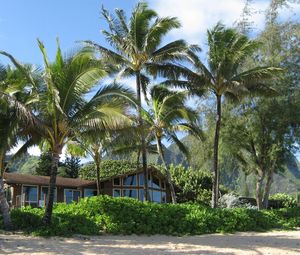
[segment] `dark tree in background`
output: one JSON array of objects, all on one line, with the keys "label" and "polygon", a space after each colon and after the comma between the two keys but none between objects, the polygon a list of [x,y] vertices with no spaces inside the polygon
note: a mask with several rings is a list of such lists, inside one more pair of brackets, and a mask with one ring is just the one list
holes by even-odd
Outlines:
[{"label": "dark tree in background", "polygon": [[50,152],[45,152],[41,154],[39,160],[38,165],[35,172],[36,172],[36,175],[46,176],[50,176],[51,170],[52,157]]},{"label": "dark tree in background", "polygon": [[80,159],[77,157],[71,156],[69,157],[67,156],[64,162],[64,173],[65,171],[64,177],[74,178],[78,178],[80,167]]}]

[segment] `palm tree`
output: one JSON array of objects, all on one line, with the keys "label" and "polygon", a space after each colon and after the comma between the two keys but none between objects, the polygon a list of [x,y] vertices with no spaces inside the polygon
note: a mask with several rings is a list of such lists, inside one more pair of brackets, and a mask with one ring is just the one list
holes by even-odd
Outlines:
[{"label": "palm tree", "polygon": [[[12,229],[12,224],[9,212],[9,206],[5,196],[3,178],[8,165],[6,161],[7,154],[13,147],[17,145],[19,139],[27,138],[21,135],[22,131],[21,124],[17,117],[18,113],[17,108],[12,104],[10,104],[5,95],[12,95],[23,103],[28,105],[28,104],[32,103],[32,99],[30,95],[30,91],[25,87],[27,86],[26,79],[21,72],[8,66],[9,67],[0,66],[0,89],[1,93],[0,98],[0,106],[1,104],[0,113],[0,171],[0,209],[2,213],[4,225],[5,229]],[[27,66],[26,68],[32,68]],[[17,156],[20,153],[16,153]],[[22,124],[27,124],[23,122]]]},{"label": "palm tree", "polygon": [[[43,220],[44,224],[49,224],[51,221],[58,164],[63,147],[71,140],[80,133],[88,130],[96,132],[108,128],[109,124],[112,123],[113,116],[120,116],[122,109],[124,99],[118,101],[118,98],[130,97],[131,93],[127,90],[116,84],[112,85],[102,86],[89,101],[87,95],[98,82],[102,78],[107,74],[107,70],[103,64],[94,58],[92,53],[87,51],[82,51],[76,52],[64,58],[58,44],[55,61],[50,63],[47,56],[46,51],[42,42],[38,41],[39,47],[42,53],[44,61],[44,70],[43,75],[39,83],[35,83],[27,73],[28,81],[31,86],[35,87],[38,92],[35,96],[39,99],[31,111],[31,117],[34,121],[34,125],[31,130],[31,134],[38,134],[40,140],[47,144],[52,154],[52,161],[49,185],[48,199]],[[11,55],[4,53],[15,63],[17,62]],[[21,65],[16,66],[23,70]]]},{"label": "palm tree", "polygon": [[258,42],[251,40],[246,36],[239,33],[235,30],[218,23],[213,29],[208,31],[208,67],[204,64],[196,53],[189,51],[190,60],[192,64],[192,68],[177,66],[164,71],[164,75],[169,76],[170,80],[165,82],[171,85],[189,89],[192,94],[199,97],[208,91],[216,98],[216,122],[214,138],[213,167],[214,179],[212,197],[212,207],[217,207],[219,192],[219,181],[218,158],[219,142],[222,112],[222,102],[224,96],[230,99],[237,100],[246,95],[269,95],[275,93],[270,87],[270,82],[274,79],[276,74],[283,71],[279,68],[267,66],[257,66],[253,68],[245,69],[245,62],[247,58],[252,56],[259,46]]},{"label": "palm tree", "polygon": [[170,185],[172,202],[176,204],[176,198],[174,186],[171,179],[171,175],[165,160],[164,149],[162,142],[163,139],[175,143],[183,153],[188,156],[188,151],[184,145],[177,136],[177,131],[188,131],[201,136],[201,132],[196,128],[195,124],[197,119],[197,113],[185,105],[187,93],[185,92],[177,92],[168,90],[165,86],[155,86],[150,90],[151,98],[148,105],[150,109],[148,111],[144,110],[142,112],[142,116],[147,128],[147,135],[155,137],[157,150],[163,164],[169,185]]},{"label": "palm tree", "polygon": [[[143,121],[141,117],[141,101],[142,91],[145,96],[149,79],[146,74],[156,75],[160,73],[159,71],[166,65],[172,65],[173,61],[183,59],[188,47],[184,40],[177,40],[169,43],[161,47],[161,43],[164,36],[170,31],[175,28],[180,28],[180,23],[175,17],[168,17],[160,18],[154,10],[148,8],[147,3],[140,2],[134,8],[128,21],[123,10],[118,9],[114,12],[116,16],[110,14],[106,9],[102,8],[102,13],[109,26],[109,31],[102,31],[106,39],[114,49],[115,51],[106,48],[90,41],[85,42],[103,56],[110,63],[114,65],[119,73],[117,77],[130,77],[134,76],[136,81],[136,88],[138,107],[138,115],[139,125],[143,127]],[[141,135],[142,154],[142,159],[145,182],[145,200],[148,199],[147,163],[145,134]]]}]

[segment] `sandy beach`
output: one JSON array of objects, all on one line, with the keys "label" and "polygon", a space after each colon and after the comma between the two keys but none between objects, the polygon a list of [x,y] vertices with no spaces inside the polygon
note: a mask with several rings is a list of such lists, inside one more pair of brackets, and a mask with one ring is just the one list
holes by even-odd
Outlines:
[{"label": "sandy beach", "polygon": [[197,236],[191,236],[177,237],[156,235],[154,236],[138,236],[134,235],[128,236],[114,236],[110,235],[96,236],[78,236],[71,238],[59,238],[61,237],[45,238],[26,236],[19,234],[0,234],[0,254],[11,254],[52,255],[56,254],[89,255],[95,254],[102,255],[149,255],[157,254],[161,255],[174,254],[201,254],[218,255],[222,254],[231,255],[239,254],[246,255],[262,255],[266,254],[271,255],[281,255],[300,254],[300,230],[295,231],[278,231],[263,233],[256,233],[252,232],[231,234],[217,234]]}]

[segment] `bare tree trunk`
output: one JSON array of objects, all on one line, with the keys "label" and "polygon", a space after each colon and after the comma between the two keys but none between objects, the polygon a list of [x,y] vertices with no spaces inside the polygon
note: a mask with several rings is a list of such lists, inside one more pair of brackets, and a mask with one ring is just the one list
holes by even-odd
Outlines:
[{"label": "bare tree trunk", "polygon": [[57,145],[52,152],[52,158],[51,171],[49,184],[48,191],[48,198],[44,216],[42,220],[44,224],[50,224],[51,222],[53,207],[55,192],[56,185],[56,181],[58,166],[59,161],[61,152],[62,152],[62,149],[60,145]]},{"label": "bare tree trunk", "polygon": [[5,195],[4,187],[4,183],[3,178],[5,170],[4,161],[5,156],[2,153],[0,156],[0,210],[3,216],[3,222],[5,231],[6,230],[11,230],[13,227],[11,220],[9,206],[7,199]]},{"label": "bare tree trunk", "polygon": [[138,70],[136,73],[136,85],[137,91],[138,111],[138,116],[139,126],[141,130],[141,143],[142,161],[142,165],[144,177],[144,199],[145,201],[149,201],[148,182],[148,177],[147,158],[146,143],[145,139],[145,135],[143,129],[143,120],[141,114],[141,109],[142,105],[141,100],[141,88],[140,73]]},{"label": "bare tree trunk", "polygon": [[214,178],[213,182],[212,201],[212,208],[217,208],[218,204],[219,192],[219,178],[218,159],[218,152],[219,142],[219,138],[221,123],[221,96],[217,95],[217,113],[216,124],[214,141],[214,145],[213,164],[213,170]]},{"label": "bare tree trunk", "polygon": [[167,180],[170,186],[172,202],[174,205],[177,201],[176,195],[173,182],[172,181],[170,172],[165,161],[164,155],[160,138],[157,137],[157,147],[159,154],[164,166],[166,177],[167,175]]},{"label": "bare tree trunk", "polygon": [[259,210],[263,209],[262,198],[262,192],[263,182],[265,177],[265,173],[263,172],[262,174],[257,177],[256,188],[256,201],[258,209]]},{"label": "bare tree trunk", "polygon": [[263,202],[263,208],[266,209],[268,208],[269,197],[270,193],[271,186],[273,181],[274,170],[272,167],[267,173],[267,178],[266,183],[264,189],[263,200],[262,204]]}]

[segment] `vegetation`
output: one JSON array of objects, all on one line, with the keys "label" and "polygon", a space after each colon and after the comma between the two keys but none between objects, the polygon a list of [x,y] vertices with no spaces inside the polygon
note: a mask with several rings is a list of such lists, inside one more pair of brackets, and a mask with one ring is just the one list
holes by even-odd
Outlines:
[{"label": "vegetation", "polygon": [[19,229],[37,235],[47,235],[45,236],[58,235],[67,236],[75,234],[79,234],[92,235],[104,233],[123,234],[157,234],[180,235],[191,235],[211,233],[243,231],[265,231],[274,228],[295,228],[300,226],[300,221],[299,208],[286,209],[266,211],[260,211],[248,209],[213,209],[193,204],[165,204],[145,203],[129,198],[112,198],[108,196],[99,196],[86,199],[82,199],[79,203],[74,203],[69,205],[63,204],[59,204],[55,205],[53,213],[53,220],[51,226],[45,226],[42,222],[43,210],[35,208],[14,209],[12,212],[12,219],[14,224]]},{"label": "vegetation", "polygon": [[[85,47],[64,57],[58,42],[55,59],[50,61],[43,43],[37,40],[43,59],[43,67],[37,70],[31,64],[21,64],[9,53],[0,50],[11,62],[11,66],[0,66],[0,207],[5,228],[12,227],[8,204],[4,195],[3,174],[8,169],[20,168],[19,160],[29,170],[24,172],[50,176],[48,197],[44,215],[41,209],[12,210],[13,222],[17,228],[40,234],[59,235],[66,233],[98,234],[102,231],[112,233],[139,233],[190,234],[267,229],[275,227],[299,227],[299,215],[295,208],[296,202],[294,198],[280,193],[270,199],[292,209],[272,211],[209,209],[204,206],[242,207],[236,194],[223,195],[228,191],[220,183],[242,195],[255,196],[258,209],[267,209],[273,181],[279,176],[292,175],[300,180],[300,172],[296,163],[293,171],[284,172],[294,157],[300,143],[299,60],[300,27],[299,22],[283,22],[278,17],[280,8],[287,4],[289,0],[271,0],[266,16],[265,28],[260,34],[248,36],[251,27],[246,16],[251,14],[251,1],[247,1],[240,21],[236,27],[227,27],[220,23],[207,31],[207,62],[200,54],[200,47],[180,40],[162,44],[169,32],[181,26],[176,17],[161,17],[144,2],[137,3],[127,20],[124,10],[116,9],[114,15],[102,7],[102,14],[109,28],[102,32],[111,49],[90,41],[83,41]],[[133,172],[142,167],[145,177],[144,184],[145,204],[129,199],[112,199],[105,196],[83,200],[77,204],[67,205],[55,205],[52,224],[53,201],[57,175],[97,180],[98,195],[100,191],[100,179]],[[169,182],[173,202],[187,202],[195,204],[161,205],[149,203],[147,170],[151,156]],[[43,152],[37,165],[36,159],[26,160],[26,150],[33,145],[38,145]],[[118,83],[128,77],[134,77],[136,89],[135,93]],[[79,171],[79,157],[91,156],[93,163],[83,166]],[[15,155],[7,155],[18,142],[24,144]],[[70,155],[63,164],[59,161],[64,147]],[[114,80],[111,84],[103,85],[102,80],[109,76]],[[119,156],[130,161],[104,160]],[[153,85],[158,80],[161,84]]]}]

